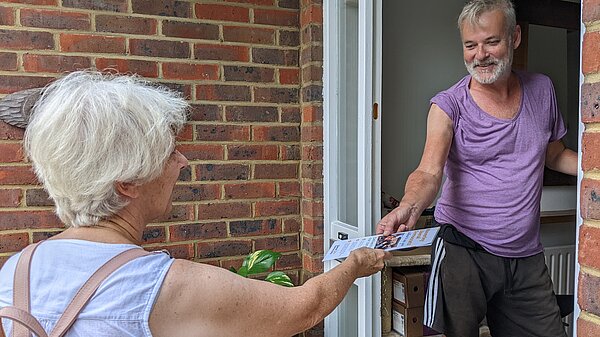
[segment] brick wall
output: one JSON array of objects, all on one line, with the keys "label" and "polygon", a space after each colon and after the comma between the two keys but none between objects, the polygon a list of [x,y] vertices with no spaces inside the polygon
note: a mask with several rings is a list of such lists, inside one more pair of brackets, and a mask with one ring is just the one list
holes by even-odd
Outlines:
[{"label": "brick wall", "polygon": [[[297,283],[302,279],[303,256],[309,273],[322,271],[315,254],[322,253],[321,115],[320,76],[320,5],[304,3],[301,13],[299,0],[158,1],[150,0],[13,0],[0,3],[0,97],[22,89],[42,86],[63,72],[88,67],[113,68],[121,72],[133,72],[184,93],[193,106],[190,121],[180,138],[178,149],[190,159],[190,166],[181,175],[175,191],[174,209],[171,215],[149,226],[143,239],[150,249],[168,249],[175,257],[197,260],[224,267],[239,266],[243,255],[257,249],[272,249],[284,253],[276,268],[287,271]],[[44,192],[37,183],[21,151],[22,130],[0,122],[0,264],[28,244],[53,235],[62,229]],[[307,23],[315,17],[316,25]]]},{"label": "brick wall", "polygon": [[600,335],[600,201],[600,156],[597,151],[600,146],[600,0],[583,0],[582,20],[585,26],[585,33],[582,46],[582,72],[584,76],[584,82],[581,88],[581,119],[585,126],[582,142],[582,163],[583,177],[580,188],[581,215],[584,222],[579,231],[578,253],[580,266],[578,296],[578,303],[582,313],[577,320],[577,337],[590,337]]}]

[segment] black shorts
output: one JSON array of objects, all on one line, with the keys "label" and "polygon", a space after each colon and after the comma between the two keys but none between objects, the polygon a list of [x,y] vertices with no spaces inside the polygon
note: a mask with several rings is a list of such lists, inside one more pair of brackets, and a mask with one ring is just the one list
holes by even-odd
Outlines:
[{"label": "black shorts", "polygon": [[432,251],[432,268],[424,308],[424,324],[451,337],[479,337],[479,324],[485,317],[492,336],[499,337],[562,337],[566,336],[550,277],[546,267],[543,253],[523,258],[508,258],[497,256],[487,252],[478,244],[449,225],[442,225]]}]

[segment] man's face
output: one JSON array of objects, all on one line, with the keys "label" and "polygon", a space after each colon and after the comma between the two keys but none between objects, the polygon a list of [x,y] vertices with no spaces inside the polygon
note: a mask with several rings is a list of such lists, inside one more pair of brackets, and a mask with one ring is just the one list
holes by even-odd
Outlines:
[{"label": "man's face", "polygon": [[505,19],[501,10],[495,10],[494,11],[486,12],[480,16],[478,24],[474,25],[467,22],[462,22],[461,39],[462,37],[464,62],[466,67],[473,79],[482,84],[490,84],[495,82],[501,78],[508,77],[511,69],[513,54],[513,37],[509,36],[505,28]]}]

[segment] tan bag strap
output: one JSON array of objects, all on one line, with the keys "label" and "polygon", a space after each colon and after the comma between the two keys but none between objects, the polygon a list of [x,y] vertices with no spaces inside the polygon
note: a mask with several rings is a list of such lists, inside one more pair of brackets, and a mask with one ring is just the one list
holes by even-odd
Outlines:
[{"label": "tan bag strap", "polygon": [[[0,317],[4,317],[12,319],[23,324],[13,324],[13,329],[12,337],[31,337],[30,330],[40,337],[47,337],[47,335],[35,317],[30,314],[29,283],[29,273],[32,255],[39,244],[39,242],[24,249],[18,261],[15,273],[13,291],[13,302],[14,306],[0,309]],[[73,324],[80,312],[87,303],[104,280],[117,269],[128,262],[138,257],[152,254],[140,248],[132,248],[117,255],[108,261],[97,270],[78,291],[65,310],[62,316],[60,317],[50,335],[52,337],[60,337],[64,335]],[[3,328],[0,321],[0,337],[4,337]]]}]

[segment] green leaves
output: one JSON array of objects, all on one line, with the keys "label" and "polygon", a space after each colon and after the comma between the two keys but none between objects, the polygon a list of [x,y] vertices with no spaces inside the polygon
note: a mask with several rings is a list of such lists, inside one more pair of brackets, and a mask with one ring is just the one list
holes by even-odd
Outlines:
[{"label": "green leaves", "polygon": [[[241,267],[236,272],[235,268],[231,267],[230,270],[244,277],[248,277],[248,275],[263,273],[269,270],[282,255],[279,253],[268,250],[258,250],[248,255],[244,260]],[[288,287],[292,287],[294,285],[288,275],[280,271],[276,271],[270,273],[265,280],[272,283]]]}]

